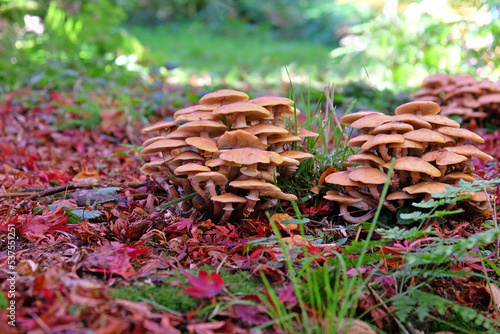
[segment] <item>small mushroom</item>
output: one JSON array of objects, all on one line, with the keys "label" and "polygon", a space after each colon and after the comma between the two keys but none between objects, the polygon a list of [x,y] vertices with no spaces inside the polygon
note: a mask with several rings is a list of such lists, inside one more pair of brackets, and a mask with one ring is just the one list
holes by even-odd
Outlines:
[{"label": "small mushroom", "polygon": [[224,204],[223,211],[224,209],[224,213],[222,217],[219,222],[221,224],[227,222],[231,216],[232,212],[234,211],[233,204],[238,203],[245,203],[248,201],[244,198],[236,195],[232,193],[224,193],[224,194],[212,197],[212,201]]},{"label": "small mushroom", "polygon": [[264,119],[270,116],[270,112],[266,109],[258,105],[248,102],[238,102],[230,104],[221,106],[213,111],[214,115],[220,115],[230,119],[231,123],[231,129],[235,130],[239,129],[243,129],[249,127],[247,123],[248,119]]},{"label": "small mushroom", "polygon": [[248,101],[249,97],[246,93],[234,90],[226,89],[223,89],[204,95],[199,101],[200,104],[206,106],[215,106],[217,107],[234,103]]},{"label": "small mushroom", "polygon": [[247,200],[247,203],[243,211],[243,217],[248,217],[254,210],[255,205],[259,200],[259,195],[261,191],[281,191],[278,187],[272,184],[262,181],[249,179],[251,180],[235,181],[229,182],[229,186],[236,188],[249,190],[249,195],[245,196]]},{"label": "small mushroom", "polygon": [[[215,172],[202,172],[195,175],[191,180],[193,188],[201,195],[198,191],[200,190],[200,185],[205,183],[205,188],[208,192],[209,196],[206,195],[205,191],[203,196],[207,203],[211,203],[210,198],[217,196],[216,185],[226,185],[228,181],[227,177],[221,173]],[[214,209],[214,217],[220,217],[220,203],[216,203],[213,205]],[[209,204],[206,205],[209,206]]]}]

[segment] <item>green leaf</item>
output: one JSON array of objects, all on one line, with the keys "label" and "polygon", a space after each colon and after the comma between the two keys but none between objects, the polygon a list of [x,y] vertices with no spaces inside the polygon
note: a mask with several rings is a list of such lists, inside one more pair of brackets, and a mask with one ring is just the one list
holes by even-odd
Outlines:
[{"label": "green leaf", "polygon": [[72,210],[68,210],[68,213],[79,218],[80,219],[86,220],[95,218],[99,217],[102,213],[101,211],[97,210],[74,209],[73,209]]},{"label": "green leaf", "polygon": [[310,222],[310,219],[306,218],[301,218],[303,219],[289,219],[283,220],[279,223],[284,225],[293,224],[306,224]]},{"label": "green leaf", "polygon": [[109,195],[114,194],[123,188],[119,187],[104,187],[106,188],[102,188],[95,190],[96,193],[102,195]]},{"label": "green leaf", "polygon": [[9,301],[5,298],[4,294],[0,291],[0,309],[5,310],[7,308],[8,304]]}]

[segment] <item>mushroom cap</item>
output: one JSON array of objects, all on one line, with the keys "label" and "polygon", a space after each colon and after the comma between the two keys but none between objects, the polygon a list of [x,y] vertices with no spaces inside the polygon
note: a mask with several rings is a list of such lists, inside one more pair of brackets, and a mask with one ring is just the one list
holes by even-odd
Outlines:
[{"label": "mushroom cap", "polygon": [[419,142],[430,142],[445,143],[445,138],[439,133],[435,131],[423,128],[422,129],[414,130],[403,134],[404,138],[412,140]]},{"label": "mushroom cap", "polygon": [[224,119],[223,118],[219,116],[215,115],[210,111],[201,111],[197,112],[193,112],[188,114],[182,115],[177,116],[176,121],[180,123],[181,122],[189,122],[203,120],[210,120],[214,121],[219,120],[219,121]]},{"label": "mushroom cap", "polygon": [[[437,177],[441,176],[441,172],[435,167],[431,164],[424,160],[418,157],[405,157],[395,158],[394,169],[397,170],[401,170],[406,171],[423,173],[427,174],[431,176]],[[389,168],[391,163],[392,162],[388,162],[381,166],[385,168]]]},{"label": "mushroom cap", "polygon": [[224,105],[215,109],[213,112],[216,115],[222,115],[226,117],[235,117],[242,114],[249,118],[254,118],[263,119],[272,115],[270,113],[267,109],[253,103],[247,102],[236,102],[230,104]]},{"label": "mushroom cap", "polygon": [[211,200],[216,202],[225,203],[246,203],[247,201],[248,200],[243,197],[241,197],[229,192],[223,194],[212,197]]},{"label": "mushroom cap", "polygon": [[280,188],[272,184],[263,181],[252,179],[248,179],[250,180],[233,181],[229,183],[229,186],[236,188],[251,190],[268,191],[277,191],[275,192],[281,191]]},{"label": "mushroom cap", "polygon": [[424,148],[423,145],[416,141],[405,139],[406,140],[402,143],[393,143],[388,145],[387,147],[390,148],[409,148],[422,149]]},{"label": "mushroom cap", "polygon": [[384,184],[387,180],[387,175],[383,172],[376,168],[368,167],[359,167],[352,170],[348,175],[350,179],[356,182],[360,182],[366,184]]},{"label": "mushroom cap", "polygon": [[269,124],[260,124],[258,125],[252,126],[245,129],[244,131],[256,136],[261,135],[268,135],[266,136],[284,134],[289,134],[288,130],[284,128],[276,126]]},{"label": "mushroom cap", "polygon": [[207,180],[211,180],[213,181],[215,185],[222,185],[227,184],[228,180],[226,176],[222,174],[217,172],[208,171],[206,172],[202,172],[195,175],[192,179],[193,184],[199,184],[209,181]]},{"label": "mushroom cap", "polygon": [[416,129],[423,128],[432,129],[432,125],[426,121],[425,121],[419,117],[414,114],[408,113],[398,115],[394,115],[395,120],[398,122],[402,122],[410,124]]},{"label": "mushroom cap", "polygon": [[249,165],[259,163],[263,163],[268,164],[272,162],[276,164],[280,164],[283,160],[279,154],[274,152],[268,151],[264,151],[259,149],[253,148],[237,148],[239,149],[234,149],[221,153],[219,157],[223,160],[233,162],[238,164]]},{"label": "mushroom cap", "polygon": [[479,104],[482,106],[483,106],[491,104],[496,104],[500,103],[500,93],[496,93],[492,94],[488,94],[480,96],[477,100],[478,104]]},{"label": "mushroom cap", "polygon": [[395,121],[394,117],[380,113],[371,113],[353,122],[350,126],[354,128],[360,129],[365,128],[374,128],[379,125],[384,123],[393,122]]},{"label": "mushroom cap", "polygon": [[197,148],[197,149],[208,152],[217,152],[218,150],[217,142],[214,140],[210,138],[206,137],[190,137],[185,139],[186,143]]},{"label": "mushroom cap", "polygon": [[166,139],[185,139],[193,135],[193,133],[189,132],[183,131],[176,129],[176,130],[172,132],[165,136]]},{"label": "mushroom cap", "polygon": [[473,132],[466,129],[464,129],[460,128],[460,129],[449,127],[441,127],[436,130],[443,134],[455,137],[463,138],[466,139],[481,143],[484,143],[484,139],[480,136]]},{"label": "mushroom cap", "polygon": [[141,172],[147,175],[151,175],[151,174],[159,172],[162,169],[164,161],[162,160],[157,160],[147,163],[145,163],[140,169]]},{"label": "mushroom cap", "polygon": [[387,195],[386,199],[390,201],[394,200],[407,199],[412,199],[416,197],[416,195],[413,195],[408,193],[404,191],[397,191]]},{"label": "mushroom cap", "polygon": [[440,107],[437,103],[430,101],[412,101],[414,102],[409,102],[399,106],[395,110],[395,114],[398,115],[406,113],[410,113],[418,115],[429,115],[438,114],[440,111]]},{"label": "mushroom cap", "polygon": [[350,156],[347,160],[350,162],[359,163],[363,163],[366,161],[370,161],[375,163],[379,165],[385,164],[385,160],[380,157],[372,153],[366,152],[364,153],[358,153]]},{"label": "mushroom cap", "polygon": [[166,139],[162,139],[152,143],[141,151],[140,154],[143,155],[156,153],[188,146],[188,144],[183,140]]},{"label": "mushroom cap", "polygon": [[454,181],[462,179],[469,182],[474,182],[475,180],[476,179],[472,176],[468,174],[461,172],[451,172],[453,173],[446,174],[443,179],[443,181]]},{"label": "mushroom cap", "polygon": [[201,105],[194,105],[181,109],[177,110],[174,114],[174,119],[176,119],[177,120],[179,116],[186,115],[197,112],[210,112],[215,109],[215,106]]},{"label": "mushroom cap", "polygon": [[441,100],[446,101],[458,95],[471,94],[478,95],[482,93],[481,89],[479,87],[475,81],[475,85],[458,87],[458,88],[446,94]]},{"label": "mushroom cap", "polygon": [[148,139],[144,141],[142,145],[144,148],[155,142],[164,139],[168,139],[164,136],[156,136],[158,137],[153,137]]},{"label": "mushroom cap", "polygon": [[383,133],[391,133],[394,131],[398,132],[398,133],[411,131],[414,130],[413,126],[409,124],[402,122],[388,122],[390,123],[385,123],[377,126],[373,129],[372,133],[375,135]]},{"label": "mushroom cap", "polygon": [[205,164],[205,166],[213,168],[223,166],[233,167],[234,166],[238,166],[238,164],[232,162],[226,161],[220,158],[214,158],[216,159],[211,159],[206,161]]},{"label": "mushroom cap", "polygon": [[284,156],[282,156],[283,162],[280,166],[298,166],[300,165],[300,161],[295,159]]},{"label": "mushroom cap", "polygon": [[469,201],[480,202],[486,202],[487,200],[486,194],[482,191],[477,191],[479,192],[474,192],[470,193]]},{"label": "mushroom cap", "polygon": [[311,154],[306,152],[293,150],[289,150],[280,153],[280,156],[289,158],[300,161],[301,162],[307,159],[312,158],[315,156]]},{"label": "mushroom cap", "polygon": [[198,172],[196,173],[207,172],[211,172],[210,168],[205,166],[194,163],[188,163],[178,167],[174,170],[174,174],[177,175],[186,175],[192,172]]},{"label": "mushroom cap", "polygon": [[342,194],[337,191],[331,190],[326,193],[326,195],[322,197],[328,200],[333,201],[334,201],[341,204],[346,204],[349,206],[358,203],[362,201],[362,198],[353,198],[347,195]]},{"label": "mushroom cap", "polygon": [[367,115],[375,113],[379,114],[383,114],[381,112],[371,111],[359,111],[357,112],[345,115],[342,117],[339,120],[341,124],[350,126],[353,122]]},{"label": "mushroom cap", "polygon": [[300,137],[288,134],[284,134],[282,135],[273,135],[269,137],[267,141],[270,145],[278,143],[287,143],[298,142],[302,140]]},{"label": "mushroom cap", "polygon": [[421,156],[422,159],[428,162],[435,161],[437,165],[441,166],[457,164],[469,160],[466,156],[461,155],[451,152],[443,150],[432,151],[428,152]]},{"label": "mushroom cap", "polygon": [[361,147],[364,150],[368,150],[372,148],[373,147],[380,145],[384,145],[394,143],[404,143],[405,139],[406,138],[402,135],[398,134],[378,134],[364,143]]},{"label": "mushroom cap", "polygon": [[166,163],[177,165],[184,163],[186,161],[205,161],[204,157],[198,153],[193,151],[185,151],[180,153]]},{"label": "mushroom cap", "polygon": [[298,128],[297,132],[297,136],[303,138],[315,138],[319,137],[319,134],[309,130],[302,128]]},{"label": "mushroom cap", "polygon": [[280,190],[281,191],[263,191],[259,193],[259,196],[266,197],[270,197],[279,199],[287,201],[296,201],[298,197],[292,194],[285,193]]},{"label": "mushroom cap", "polygon": [[238,102],[248,101],[249,97],[246,93],[234,90],[226,89],[222,89],[205,95],[198,101],[202,105],[214,105],[219,106],[225,104],[230,104]]},{"label": "mushroom cap", "polygon": [[294,105],[294,101],[288,98],[284,97],[265,95],[266,96],[261,96],[248,101],[249,102],[259,105],[263,107],[267,107],[267,106],[271,107],[279,105],[286,105],[290,106]]},{"label": "mushroom cap", "polygon": [[448,151],[466,156],[474,156],[483,160],[488,161],[492,161],[493,157],[483,152],[474,146],[472,145],[460,145],[462,146],[445,147],[444,149]]},{"label": "mushroom cap", "polygon": [[201,120],[199,121],[195,121],[183,124],[184,125],[179,126],[178,130],[185,132],[191,133],[195,133],[199,134],[203,132],[208,132],[210,137],[216,137],[222,135],[227,129],[226,125],[215,121],[207,120]]},{"label": "mushroom cap", "polygon": [[151,132],[164,130],[169,129],[178,125],[176,121],[160,121],[150,126],[146,127],[142,129],[142,132],[145,133]]},{"label": "mushroom cap", "polygon": [[438,125],[439,126],[443,126],[455,128],[459,128],[460,124],[453,120],[447,117],[442,115],[437,114],[435,115],[429,115],[421,116],[421,118],[429,123]]},{"label": "mushroom cap", "polygon": [[246,131],[242,130],[236,130],[232,131],[228,131],[222,135],[219,139],[218,144],[218,148],[222,150],[223,149],[228,149],[245,147],[254,148],[265,150],[266,146],[260,140],[257,136],[253,135]]},{"label": "mushroom cap", "polygon": [[425,182],[421,182],[414,185],[403,188],[403,190],[409,193],[410,194],[418,194],[425,193],[429,194],[438,193],[442,193],[446,192],[446,186],[450,186],[451,185],[439,182],[431,182],[427,181]]},{"label": "mushroom cap", "polygon": [[375,136],[368,134],[364,134],[352,138],[348,141],[346,145],[349,147],[360,147],[366,142]]},{"label": "mushroom cap", "polygon": [[343,171],[341,172],[333,173],[326,176],[325,181],[326,183],[339,185],[344,186],[349,186],[363,188],[366,186],[362,183],[354,181],[348,177],[350,173],[349,171]]}]

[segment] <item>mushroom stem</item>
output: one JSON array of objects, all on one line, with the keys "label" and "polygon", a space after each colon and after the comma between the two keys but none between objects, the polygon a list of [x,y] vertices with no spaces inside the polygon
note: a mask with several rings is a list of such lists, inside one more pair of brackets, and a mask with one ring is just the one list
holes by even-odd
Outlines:
[{"label": "mushroom stem", "polygon": [[261,211],[266,210],[273,207],[277,204],[278,200],[277,198],[273,198],[268,201],[259,205],[255,210],[257,211]]},{"label": "mushroom stem", "polygon": [[388,151],[386,145],[379,145],[379,152],[384,160],[387,162],[391,161],[391,156],[389,156]]},{"label": "mushroom stem", "polygon": [[[217,196],[217,192],[215,187],[216,187],[212,179],[209,179],[206,184],[205,188],[208,190],[210,197],[211,198]],[[221,203],[217,202],[213,202],[214,214],[214,219],[217,220],[220,216],[221,212]]]},{"label": "mushroom stem", "polygon": [[374,216],[374,212],[372,211],[368,212],[362,216],[356,217],[351,216],[347,209],[347,204],[341,204],[340,207],[340,214],[343,218],[345,220],[349,222],[357,224],[362,223],[370,219]]},{"label": "mushroom stem", "polygon": [[256,190],[250,190],[250,191],[249,195],[244,197],[247,199],[247,203],[243,211],[243,217],[245,218],[249,216],[254,210],[254,208],[259,199],[258,194],[259,196],[259,190],[255,189]]},{"label": "mushroom stem", "polygon": [[222,217],[219,222],[219,224],[221,224],[227,222],[231,216],[233,211],[234,211],[234,208],[232,207],[232,203],[226,203],[225,207],[223,208],[224,212],[223,216]]}]

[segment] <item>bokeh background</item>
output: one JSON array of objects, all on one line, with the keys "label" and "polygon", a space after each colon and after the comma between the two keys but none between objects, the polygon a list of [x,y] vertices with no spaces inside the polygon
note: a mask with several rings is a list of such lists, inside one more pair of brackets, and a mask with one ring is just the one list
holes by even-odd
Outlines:
[{"label": "bokeh background", "polygon": [[136,85],[179,85],[212,90],[218,87],[272,90],[287,95],[290,81],[298,91],[313,99],[321,99],[324,85],[333,83],[336,88],[336,104],[341,105],[355,97],[358,104],[357,109],[370,108],[386,110],[408,99],[426,76],[437,73],[470,74],[477,78],[487,77],[497,81],[500,74],[500,8],[497,1],[427,0],[420,1],[342,0],[286,0],[264,1],[242,0],[36,0],[0,0],[0,92],[7,93],[24,87],[54,89],[129,87]]}]

